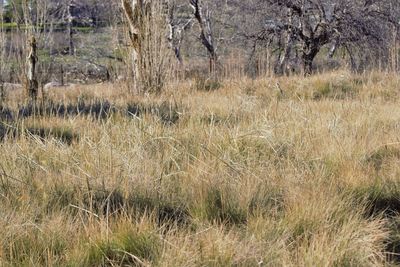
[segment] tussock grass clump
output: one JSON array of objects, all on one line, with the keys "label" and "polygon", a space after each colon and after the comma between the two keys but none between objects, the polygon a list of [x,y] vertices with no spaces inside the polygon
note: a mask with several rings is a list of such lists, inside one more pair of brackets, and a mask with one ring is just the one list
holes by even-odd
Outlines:
[{"label": "tussock grass clump", "polygon": [[389,260],[396,263],[400,262],[400,219],[398,213],[397,213],[395,217],[392,218],[389,225],[390,235],[386,244],[385,252],[386,251],[387,251]]},{"label": "tussock grass clump", "polygon": [[46,266],[57,265],[63,262],[67,245],[65,237],[62,233],[62,229],[55,229],[49,225],[44,229],[40,229],[30,222],[20,225],[15,225],[13,230],[8,233],[3,233],[2,239],[0,245],[0,249],[2,257],[2,262],[4,263],[8,262],[15,266]]},{"label": "tussock grass clump", "polygon": [[253,215],[262,214],[266,216],[275,216],[283,213],[285,205],[284,200],[284,195],[283,188],[275,188],[271,185],[265,184],[263,185],[259,185],[256,190],[252,195],[248,207],[249,213]]},{"label": "tussock grass clump", "polygon": [[135,103],[128,103],[127,108],[127,116],[134,116],[139,117],[148,114],[153,115],[159,118],[161,122],[165,124],[170,125],[177,123],[179,119],[182,112],[180,107],[176,103],[172,103],[168,101],[164,101],[160,104],[153,104],[147,105]]},{"label": "tussock grass clump", "polygon": [[225,127],[233,127],[239,123],[242,118],[241,114],[235,114],[232,113],[228,114],[208,114],[200,118],[201,122],[207,125],[217,125]]},{"label": "tussock grass clump", "polygon": [[368,155],[367,156],[365,160],[367,163],[372,165],[377,172],[381,169],[385,162],[392,160],[396,160],[399,161],[400,159],[400,149],[396,147],[390,146],[384,146],[377,149]]},{"label": "tussock grass clump", "polygon": [[312,99],[317,100],[329,98],[338,99],[345,99],[354,98],[358,94],[360,83],[357,79],[355,82],[351,80],[349,81],[345,80],[343,81],[320,81],[315,84],[315,88],[312,94]]},{"label": "tussock grass clump", "polygon": [[174,202],[170,200],[164,199],[160,199],[160,197],[156,195],[141,195],[140,193],[136,193],[131,195],[128,200],[128,209],[132,210],[136,215],[142,216],[147,213],[150,213],[154,215],[158,224],[161,225],[172,225],[176,224],[182,226],[190,224],[190,215],[187,207],[184,203]]},{"label": "tussock grass clump", "polygon": [[124,208],[126,204],[126,200],[122,194],[119,190],[111,190],[92,189],[84,194],[83,199],[84,207],[88,210],[98,215],[106,216],[117,213],[121,213]]},{"label": "tussock grass clump", "polygon": [[246,223],[247,217],[246,211],[240,208],[240,207],[231,196],[227,190],[223,192],[217,188],[210,188],[206,193],[206,197],[203,204],[204,206],[202,211],[206,219],[212,223],[214,222],[218,223],[237,224],[242,224]]},{"label": "tussock grass clump", "polygon": [[194,81],[194,89],[198,91],[203,91],[208,92],[215,91],[221,88],[222,86],[221,82],[214,78],[210,77],[207,78],[206,76],[197,76]]},{"label": "tussock grass clump", "polygon": [[157,242],[154,236],[145,233],[139,234],[129,232],[127,233],[118,233],[119,236],[110,241],[99,241],[98,243],[92,244],[89,248],[85,248],[88,250],[86,257],[83,261],[79,263],[82,266],[109,266],[113,264],[117,264],[121,266],[143,266],[143,261],[154,261],[157,254]]},{"label": "tussock grass clump", "polygon": [[60,212],[68,212],[72,211],[70,205],[77,203],[80,197],[78,188],[74,187],[74,186],[57,183],[51,185],[44,196],[43,195],[41,200],[43,204],[44,213],[50,214]]},{"label": "tussock grass clump", "polygon": [[162,248],[160,239],[156,232],[148,226],[143,223],[138,223],[142,226],[135,227],[134,222],[130,221],[126,221],[124,222],[118,223],[110,228],[109,239],[105,236],[99,236],[89,239],[80,246],[77,247],[71,254],[70,262],[75,266],[111,266],[115,265],[122,266],[141,266],[157,262]]}]

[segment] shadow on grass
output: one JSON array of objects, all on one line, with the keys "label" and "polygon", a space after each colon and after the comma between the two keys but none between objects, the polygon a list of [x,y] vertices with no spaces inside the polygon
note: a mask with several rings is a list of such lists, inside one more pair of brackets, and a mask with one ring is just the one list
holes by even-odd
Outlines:
[{"label": "shadow on grass", "polygon": [[128,213],[140,217],[147,215],[154,214],[159,225],[168,226],[178,225],[179,226],[184,226],[189,224],[191,219],[187,208],[183,205],[177,202],[170,201],[154,195],[141,192],[132,193],[126,197],[118,190],[111,191],[105,190],[94,190],[84,195],[84,203],[85,209],[89,210],[100,216],[115,216]]},{"label": "shadow on grass", "polygon": [[400,263],[400,216],[398,215],[395,217],[391,219],[389,223],[389,227],[390,233],[389,239],[386,244],[385,250],[388,254],[388,257],[390,261],[398,264]]},{"label": "shadow on grass", "polygon": [[[56,103],[49,101],[41,104],[35,105],[31,103],[20,107],[15,111],[6,107],[0,106],[0,141],[3,141],[6,136],[12,139],[19,137],[24,131],[20,129],[19,120],[35,116],[46,117],[59,117],[64,118],[68,117],[85,116],[99,120],[103,120],[109,118],[115,114],[119,113],[124,116],[131,117],[133,116],[138,117],[148,114],[158,117],[161,122],[165,125],[174,125],[179,121],[181,112],[178,105],[167,102],[163,102],[160,104],[155,104],[147,105],[135,103],[128,104],[126,108],[119,109],[109,102],[101,100],[97,100],[90,102],[84,100],[80,100],[76,103],[72,104]],[[71,129],[52,127],[48,128],[42,127],[31,127],[24,130],[27,133],[39,137],[42,139],[54,138],[67,144],[71,144],[75,141],[79,141],[79,135],[75,133]]]},{"label": "shadow on grass", "polygon": [[367,202],[367,208],[365,214],[366,217],[385,216],[383,217],[391,218],[395,216],[400,213],[400,184],[391,183],[383,185],[378,184],[356,189],[349,193],[354,194],[356,201]]},{"label": "shadow on grass", "polygon": [[11,109],[3,106],[1,104],[0,106],[0,121],[13,121],[14,118],[13,113]]},{"label": "shadow on grass", "polygon": [[54,127],[50,128],[44,127],[37,127],[21,128],[18,124],[14,122],[9,123],[4,123],[0,121],[0,142],[6,138],[11,139],[15,139],[20,137],[21,135],[26,134],[30,135],[35,136],[42,140],[42,141],[51,139],[52,138],[60,142],[70,145],[74,142],[79,141],[80,136],[71,129],[59,127]]},{"label": "shadow on grass", "polygon": [[56,128],[33,127],[29,127],[31,128],[26,129],[27,133],[38,137],[43,140],[50,139],[48,138],[53,138],[63,143],[70,145],[75,141],[79,141],[79,134],[74,133],[71,129],[63,128],[54,127]]},{"label": "shadow on grass", "polygon": [[383,216],[387,220],[390,233],[388,240],[387,239],[385,250],[390,261],[397,264],[400,263],[400,184],[390,183],[390,184],[370,186],[362,189],[357,189],[354,193],[357,201],[367,201],[367,208],[365,211],[365,218],[371,218]]},{"label": "shadow on grass", "polygon": [[101,100],[97,99],[92,101],[79,100],[77,103],[73,103],[66,104],[61,102],[55,103],[51,101],[47,101],[41,104],[35,105],[31,103],[20,107],[14,116],[11,109],[4,109],[3,113],[0,113],[0,120],[2,117],[12,118],[16,117],[20,119],[35,116],[60,117],[66,117],[87,116],[96,119],[106,119],[115,114],[119,113],[128,117],[140,117],[146,114],[150,114],[159,118],[161,122],[167,125],[171,125],[175,124],[179,121],[181,112],[179,107],[176,103],[172,103],[165,101],[159,104],[151,104],[147,105],[139,103],[130,103],[124,108],[118,108],[107,100]]},{"label": "shadow on grass", "polygon": [[47,101],[41,104],[35,105],[31,103],[20,107],[18,111],[18,118],[25,118],[35,116],[45,116],[52,117],[50,116],[65,117],[72,117],[81,115],[86,116],[90,116],[96,119],[104,119],[108,118],[111,114],[116,112],[115,108],[110,102],[101,100],[96,100],[89,102],[84,100],[80,100],[76,103],[72,104],[73,103],[66,104],[61,102],[59,103],[55,103],[51,101]]},{"label": "shadow on grass", "polygon": [[160,197],[149,195],[145,195],[141,193],[136,193],[129,196],[128,202],[128,206],[130,210],[141,215],[148,213],[154,213],[156,217],[158,225],[171,226],[176,225],[180,226],[184,226],[189,224],[191,219],[190,215],[186,206],[182,204],[177,201],[172,201],[164,199]]},{"label": "shadow on grass", "polygon": [[158,117],[163,124],[170,125],[176,124],[180,118],[180,113],[179,108],[177,104],[172,104],[166,101],[159,104],[145,105],[137,103],[130,103],[127,105],[126,114],[129,116],[133,116],[138,117],[142,116],[146,114],[150,114]]},{"label": "shadow on grass", "polygon": [[205,211],[206,219],[211,222],[215,222],[221,224],[236,225],[245,224],[247,221],[247,215],[246,211],[240,208],[237,204],[235,200],[228,194],[224,194],[220,189],[214,188],[210,188],[207,192],[205,203]]}]

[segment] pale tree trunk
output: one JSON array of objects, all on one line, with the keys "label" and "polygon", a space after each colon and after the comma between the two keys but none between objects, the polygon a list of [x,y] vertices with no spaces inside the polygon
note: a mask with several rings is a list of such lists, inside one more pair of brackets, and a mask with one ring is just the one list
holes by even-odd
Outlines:
[{"label": "pale tree trunk", "polygon": [[72,4],[73,3],[69,2],[66,8],[67,10],[67,29],[69,41],[69,55],[73,56],[75,53],[74,43],[73,40],[73,17],[71,13]]},{"label": "pale tree trunk", "polygon": [[340,42],[339,38],[336,38],[333,43],[329,51],[328,56],[329,59],[333,58],[339,46],[339,42]]},{"label": "pale tree trunk", "polygon": [[192,18],[190,18],[183,22],[177,23],[176,22],[175,11],[176,13],[176,5],[174,1],[172,1],[168,6],[168,25],[169,29],[168,40],[170,48],[172,49],[179,64],[181,67],[183,64],[183,60],[181,52],[181,48],[185,33],[191,26],[192,22]]},{"label": "pale tree trunk", "polygon": [[[293,40],[293,32],[292,27],[289,26],[289,29],[287,33],[287,38],[283,54],[280,58],[278,69],[279,74],[284,74],[286,64],[290,56],[291,50],[292,52]],[[292,25],[293,21],[293,12],[290,8],[288,11],[288,25]]]},{"label": "pale tree trunk", "polygon": [[393,41],[392,42],[392,46],[390,50],[391,60],[391,67],[393,72],[397,72],[398,68],[398,50],[397,35],[397,31],[396,27],[393,26],[392,33],[392,37]]},{"label": "pale tree trunk", "polygon": [[129,32],[131,52],[131,63],[133,64],[132,73],[134,86],[137,93],[142,93],[146,92],[159,93],[163,88],[171,70],[170,63],[170,57],[171,51],[168,46],[167,34],[168,34],[166,7],[163,1],[155,0],[122,0],[122,6]]},{"label": "pale tree trunk", "polygon": [[142,43],[140,31],[142,15],[143,10],[145,2],[149,2],[142,0],[122,0],[122,6],[129,29],[129,33],[131,45],[131,53],[133,69],[133,82],[136,89],[139,93],[141,91],[140,84],[141,79],[140,74],[139,64],[141,53],[142,47]]},{"label": "pale tree trunk", "polygon": [[169,5],[168,10],[168,23],[169,31],[168,40],[170,47],[174,52],[175,56],[181,66],[183,64],[183,62],[180,49],[182,40],[181,35],[182,37],[181,27],[180,29],[179,25],[175,25],[174,21],[175,19],[175,11],[176,5],[175,7],[175,2],[173,2]]},{"label": "pale tree trunk", "polygon": [[278,74],[282,75],[283,74],[285,73],[285,68],[291,52],[293,43],[293,37],[292,33],[289,33],[287,37],[287,38],[283,54],[280,59],[278,69]]},{"label": "pale tree trunk", "polygon": [[27,59],[28,72],[27,73],[27,83],[26,87],[27,95],[30,100],[36,101],[38,92],[38,83],[36,75],[36,65],[38,60],[37,55],[37,45],[35,37],[32,36],[30,41],[29,44],[29,53]]},{"label": "pale tree trunk", "polygon": [[132,62],[133,72],[132,76],[133,80],[133,83],[137,91],[137,93],[140,93],[142,91],[141,84],[140,70],[139,66],[140,54],[137,49],[133,48],[131,51]]}]

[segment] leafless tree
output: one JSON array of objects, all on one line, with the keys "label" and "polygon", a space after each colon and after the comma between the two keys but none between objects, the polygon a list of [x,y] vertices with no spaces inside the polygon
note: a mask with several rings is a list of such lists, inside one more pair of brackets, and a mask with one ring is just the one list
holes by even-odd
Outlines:
[{"label": "leafless tree", "polygon": [[39,83],[38,85],[37,75],[37,71],[36,66],[38,61],[37,50],[37,45],[36,40],[34,36],[31,36],[31,38],[29,41],[29,52],[27,58],[27,80],[26,89],[27,95],[31,100],[36,101],[38,95]]},{"label": "leafless tree", "polygon": [[193,16],[189,16],[180,10],[182,9],[185,10],[185,5],[178,5],[177,1],[172,0],[168,2],[168,20],[169,32],[168,39],[171,49],[173,50],[176,57],[180,64],[183,64],[183,60],[181,50],[183,40],[187,31],[191,28],[193,21]]},{"label": "leafless tree", "polygon": [[167,75],[170,56],[168,52],[168,41],[166,37],[168,30],[166,14],[163,2],[148,0],[121,0],[123,9],[128,27],[132,58],[131,62],[133,66],[133,79],[134,85],[138,93],[149,92],[159,92],[164,85]]},{"label": "leafless tree", "polygon": [[48,76],[46,74],[50,67],[49,65],[41,64],[37,51],[45,49],[47,43],[51,43],[53,20],[52,22],[51,12],[53,4],[51,0],[20,1],[16,0],[8,0],[8,5],[13,9],[13,22],[16,23],[16,27],[12,29],[12,33],[8,34],[6,43],[10,44],[6,52],[6,57],[12,59],[17,62],[18,66],[15,71],[19,74],[19,80],[24,84],[27,94],[28,99],[33,100],[37,98],[38,89],[39,85],[45,82],[43,79]]},{"label": "leafless tree", "polygon": [[200,39],[203,45],[207,50],[209,55],[210,65],[210,72],[212,73],[215,69],[215,67],[218,62],[217,48],[216,46],[214,33],[212,23],[211,14],[211,10],[208,8],[204,8],[202,0],[189,0],[191,6],[193,10],[194,16],[198,23],[200,28]]},{"label": "leafless tree", "polygon": [[73,21],[74,19],[71,12],[74,4],[72,0],[68,0],[70,1],[66,1],[64,6],[65,12],[65,19],[67,23],[67,31],[69,47],[69,53],[71,56],[75,54],[75,51],[73,37]]},{"label": "leafless tree", "polygon": [[399,26],[392,11],[399,7],[397,1],[383,0],[375,1],[365,0],[260,0],[256,3],[263,11],[262,29],[251,37],[257,40],[264,40],[274,43],[276,47],[281,47],[279,59],[277,66],[277,71],[282,72],[289,57],[292,53],[297,52],[302,62],[304,75],[311,75],[313,68],[313,61],[324,46],[329,46],[329,57],[333,56],[340,46],[349,53],[354,65],[354,51],[356,47],[373,51],[387,51],[389,31],[392,25]]}]

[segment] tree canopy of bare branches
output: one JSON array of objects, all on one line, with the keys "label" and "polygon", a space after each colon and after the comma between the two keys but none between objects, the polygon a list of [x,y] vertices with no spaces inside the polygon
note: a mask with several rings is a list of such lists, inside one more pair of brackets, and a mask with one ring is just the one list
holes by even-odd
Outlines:
[{"label": "tree canopy of bare branches", "polygon": [[290,54],[295,51],[299,53],[305,75],[311,75],[313,68],[313,61],[324,46],[329,46],[328,54],[331,58],[340,47],[346,49],[352,58],[352,49],[356,47],[360,49],[369,49],[374,52],[387,50],[388,40],[392,27],[398,27],[398,21],[396,21],[396,14],[392,10],[398,10],[398,1],[344,0],[260,0],[256,3],[263,13],[263,21],[260,21],[262,28],[251,36],[255,40],[263,40],[273,43],[281,48],[276,71],[282,72]]}]

